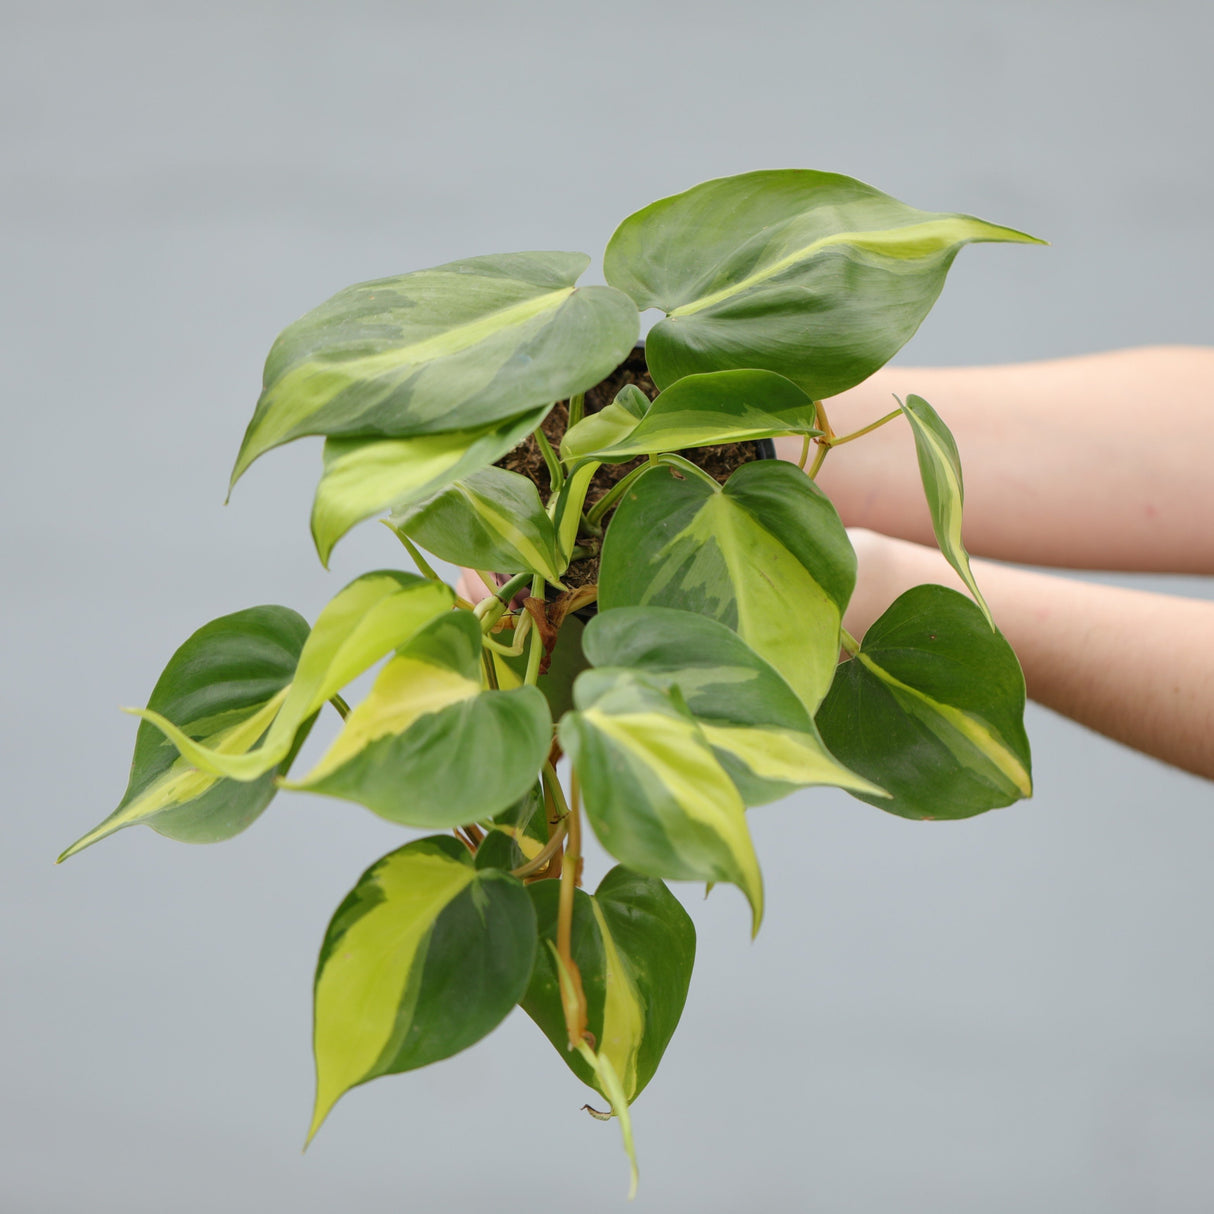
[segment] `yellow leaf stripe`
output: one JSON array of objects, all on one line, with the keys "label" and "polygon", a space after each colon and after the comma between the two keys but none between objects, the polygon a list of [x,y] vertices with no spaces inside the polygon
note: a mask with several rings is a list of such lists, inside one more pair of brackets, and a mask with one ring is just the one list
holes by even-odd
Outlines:
[{"label": "yellow leaf stripe", "polygon": [[700,727],[710,745],[737,757],[758,777],[802,786],[827,785],[880,796],[889,795],[884,790],[839,763],[811,735],[773,727],[763,728],[717,725],[700,720]]},{"label": "yellow leaf stripe", "polygon": [[429,935],[442,910],[475,879],[475,869],[445,856],[414,852],[404,857],[390,856],[371,874],[384,899],[365,913],[345,933],[319,973],[316,981],[314,1046],[317,1063],[317,1087],[314,1114],[307,1141],[312,1138],[343,1092],[372,1076],[377,1062],[391,1043],[407,1031],[416,1003],[418,984],[410,980],[424,962]]},{"label": "yellow leaf stripe", "polygon": [[242,781],[252,781],[277,765],[289,752],[299,726],[337,692],[383,656],[451,607],[455,596],[447,586],[415,578],[403,583],[395,575],[367,574],[346,587],[326,606],[304,645],[292,683],[261,747],[249,753],[234,755],[199,744],[160,714],[144,708],[126,710],[154,724],[172,741],[187,760],[205,772]]},{"label": "yellow leaf stripe", "polygon": [[373,514],[407,500],[427,496],[430,486],[440,483],[459,463],[471,446],[467,431],[359,443],[327,461],[314,497],[310,526],[321,562],[326,568],[334,544],[356,523]]},{"label": "yellow leaf stripe", "polygon": [[353,758],[377,738],[405,733],[418,719],[453,704],[476,697],[482,690],[480,684],[448,669],[405,656],[392,658],[380,673],[367,697],[353,709],[331,747],[307,776],[298,781],[284,781],[283,787],[305,789],[320,781]]},{"label": "yellow leaf stripe", "polygon": [[598,461],[588,461],[579,465],[567,479],[557,499],[552,505],[558,551],[562,559],[567,562],[576,543],[582,508],[593,477],[601,465]]},{"label": "yellow leaf stripe", "polygon": [[555,585],[560,586],[559,578],[562,570],[555,567],[552,557],[556,554],[545,553],[533,537],[518,527],[514,516],[502,513],[491,500],[472,491],[465,484],[458,484],[454,487],[467,499],[471,508],[503,541],[517,552],[525,568],[541,574],[544,578]]},{"label": "yellow leaf stripe", "polygon": [[864,251],[899,259],[924,258],[939,254],[967,241],[990,240],[1041,243],[1025,234],[963,215],[953,215],[888,229],[837,233],[825,236],[799,247],[759,268],[731,285],[675,308],[669,315],[675,317],[690,315],[758,287],[779,274],[831,246],[847,245]]},{"label": "yellow leaf stripe", "polygon": [[[762,918],[763,900],[762,881],[741,798],[704,741],[696,723],[658,712],[605,713],[595,707],[582,712],[583,719],[644,768],[642,783],[652,780],[663,788],[679,811],[692,821],[708,828],[725,846],[737,872],[731,877],[746,895],[752,910],[752,934],[757,933]],[[678,840],[667,833],[668,842],[677,855],[680,851]]]},{"label": "yellow leaf stripe", "polygon": [[304,426],[339,394],[357,384],[368,385],[384,377],[392,377],[378,386],[381,395],[415,372],[423,364],[460,353],[506,329],[523,324],[548,312],[555,312],[577,289],[570,286],[529,298],[452,327],[424,339],[365,356],[337,361],[307,361],[293,366],[264,393],[259,405],[259,416],[251,423],[231,478],[234,484],[258,455],[289,438],[299,427]]},{"label": "yellow leaf stripe", "polygon": [[[697,546],[715,545],[725,563],[737,610],[737,631],[744,641],[782,675],[812,714],[822,701],[834,678],[841,618],[837,605],[794,555],[724,491],[708,499],[685,532],[673,538],[666,551],[685,537]],[[789,653],[796,653],[800,661],[790,661]]]},{"label": "yellow leaf stripe", "polygon": [[596,1051],[610,1060],[619,1079],[626,1099],[630,1102],[636,1092],[638,1055],[644,1032],[644,1012],[639,994],[619,953],[599,904],[593,897],[590,903],[600,935],[604,954],[604,998],[602,1028]]},{"label": "yellow leaf stripe", "polygon": [[987,722],[952,705],[942,703],[897,679],[861,650],[855,658],[892,690],[907,710],[929,728],[932,732],[964,766],[973,771],[980,771],[980,765],[974,762],[975,752],[1003,777],[1024,797],[1032,796],[1032,783],[1028,772],[1018,758]]},{"label": "yellow leaf stripe", "polygon": [[[122,828],[142,821],[170,808],[185,804],[201,796],[222,777],[201,771],[180,756],[172,765],[126,806],[83,836],[62,853],[58,860],[62,861]],[[245,721],[205,737],[203,741],[217,753],[237,755],[245,753],[263,734],[280,709],[288,690],[284,688]]]},{"label": "yellow leaf stripe", "polygon": [[899,403],[911,426],[921,464],[927,465],[922,471],[937,540],[943,554],[965,583],[990,625],[994,628],[991,612],[976,583],[962,538],[962,524],[964,493],[961,467],[954,453],[943,439],[911,405]]}]

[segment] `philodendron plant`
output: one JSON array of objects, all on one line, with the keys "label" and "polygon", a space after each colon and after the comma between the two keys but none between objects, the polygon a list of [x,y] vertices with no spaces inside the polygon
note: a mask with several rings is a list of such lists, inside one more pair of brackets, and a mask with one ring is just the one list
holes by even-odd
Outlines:
[{"label": "philodendron plant", "polygon": [[[737,885],[758,931],[764,895],[746,809],[824,784],[905,818],[963,818],[1031,794],[1022,673],[976,587],[961,540],[962,476],[954,441],[931,405],[914,395],[858,434],[835,435],[822,402],[877,370],[916,332],[964,243],[1034,239],[965,215],[920,212],[847,176],[787,169],[714,180],[650,205],[623,221],[605,250],[605,286],[576,286],[590,259],[580,253],[534,252],[479,257],[350,287],[287,327],[272,347],[232,480],[269,449],[310,434],[326,437],[311,529],[321,561],[357,522],[383,514],[419,573],[385,569],[361,575],[333,597],[312,626],[287,606],[254,606],[206,623],[172,655],[141,716],[129,785],[117,809],[63,856],[137,822],[179,841],[218,842],[247,828],[282,786],[345,799],[422,835],[374,861],[335,912],[321,945],[313,995],[317,1091],[310,1138],[344,1092],[377,1076],[414,1069],[472,1046],[520,1004],[620,1124],[632,1158],[629,1107],[653,1076],[682,1012],[693,965],[695,929],[665,881]],[[897,599],[860,641],[841,628],[857,568],[843,523],[813,478],[830,449],[899,417],[911,427],[939,546],[973,596],[923,585]],[[592,391],[632,356],[642,310],[662,311],[643,348],[647,370],[604,397]],[[591,893],[582,888],[582,842],[587,824],[617,863]],[[334,706],[335,736],[306,773],[291,764],[326,704]],[[423,553],[480,572],[485,598],[444,584]],[[801,463],[755,457],[755,440],[799,436]],[[369,694],[351,709],[342,689],[381,662]],[[701,454],[740,444],[720,473]]]}]

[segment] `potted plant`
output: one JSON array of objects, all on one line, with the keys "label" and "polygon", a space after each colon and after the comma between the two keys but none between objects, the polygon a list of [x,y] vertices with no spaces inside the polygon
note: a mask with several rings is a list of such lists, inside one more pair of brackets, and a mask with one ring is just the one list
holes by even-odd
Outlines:
[{"label": "potted plant", "polygon": [[[589,258],[556,251],[479,257],[347,288],[287,328],[275,342],[231,481],[271,448],[310,434],[326,438],[311,527],[321,562],[356,522],[383,514],[419,572],[368,572],[338,592],[311,626],[287,606],[255,606],[204,624],[171,658],[140,717],[129,787],[116,810],[60,858],[136,822],[192,843],[227,839],[250,825],[282,786],[347,799],[422,835],[375,861],[336,910],[321,946],[314,993],[317,1094],[310,1138],[345,1091],[380,1075],[417,1068],[473,1045],[520,1003],[621,1125],[631,1158],[630,1105],[652,1077],[683,1010],[696,946],[693,925],[665,881],[737,885],[759,930],[764,892],[745,811],[811,785],[832,785],[901,816],[959,819],[1031,794],[1022,673],[975,585],[960,537],[963,477],[950,432],[926,401],[912,396],[859,433],[835,435],[822,402],[880,368],[918,328],[964,243],[1034,239],[968,216],[919,212],[847,176],[781,169],[710,181],[639,211],[622,222],[605,250],[605,286],[576,286]],[[939,546],[974,596],[922,585],[894,602],[860,642],[841,628],[856,565],[844,526],[813,478],[830,450],[898,417],[911,425]],[[293,760],[326,704],[336,708],[335,736],[311,771],[293,773]],[[473,603],[434,574],[424,552],[479,572],[492,593]],[[581,840],[588,825],[618,863],[591,893],[582,888]],[[755,444],[785,434],[802,438],[800,465],[768,458]],[[367,697],[351,709],[340,694],[353,679],[383,662]],[[640,312],[664,313],[637,353]]]}]

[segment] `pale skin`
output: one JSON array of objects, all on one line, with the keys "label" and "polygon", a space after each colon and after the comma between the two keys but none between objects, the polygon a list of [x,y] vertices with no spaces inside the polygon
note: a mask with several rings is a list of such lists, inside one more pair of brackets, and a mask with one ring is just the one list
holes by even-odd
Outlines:
[{"label": "pale skin", "polygon": [[[893,395],[919,394],[932,404],[956,438],[966,479],[964,540],[972,556],[1062,568],[1214,575],[1214,348],[1149,347],[1038,363],[972,368],[884,368],[857,388],[823,403],[833,430],[840,436],[865,426],[895,407]],[[1031,698],[1129,746],[1198,775],[1214,780],[1214,603],[1098,585],[975,559],[973,569],[998,625],[1020,657]],[[900,592],[923,581],[961,586],[935,547],[910,431],[900,418],[830,452],[817,477],[851,530],[860,576],[844,625],[859,637]],[[800,439],[777,441],[782,458],[800,459]]]}]

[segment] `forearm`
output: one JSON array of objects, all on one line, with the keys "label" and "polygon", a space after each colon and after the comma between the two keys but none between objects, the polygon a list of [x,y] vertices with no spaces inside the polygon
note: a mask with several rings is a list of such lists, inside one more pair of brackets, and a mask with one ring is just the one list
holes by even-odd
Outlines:
[{"label": "forearm", "polygon": [[[1098,585],[975,561],[975,574],[998,625],[1020,657],[1030,698],[1114,739],[1188,771],[1214,779],[1214,603]],[[858,637],[905,588],[925,582],[937,582],[960,589],[959,581],[936,550],[861,531],[852,533],[861,569],[856,593],[844,624]]]},{"label": "forearm", "polygon": [[[932,404],[956,437],[965,475],[965,538],[971,553],[1030,564],[1162,572],[1214,573],[1214,352],[1213,348],[1153,347],[1022,365],[966,368],[884,368],[852,391],[824,402],[833,429],[840,435],[859,429],[894,408],[893,395],[919,394]],[[872,433],[831,451],[817,478],[848,523],[927,544],[933,540],[909,426],[900,418]],[[783,458],[798,459],[801,441],[784,439],[778,445]]]}]

